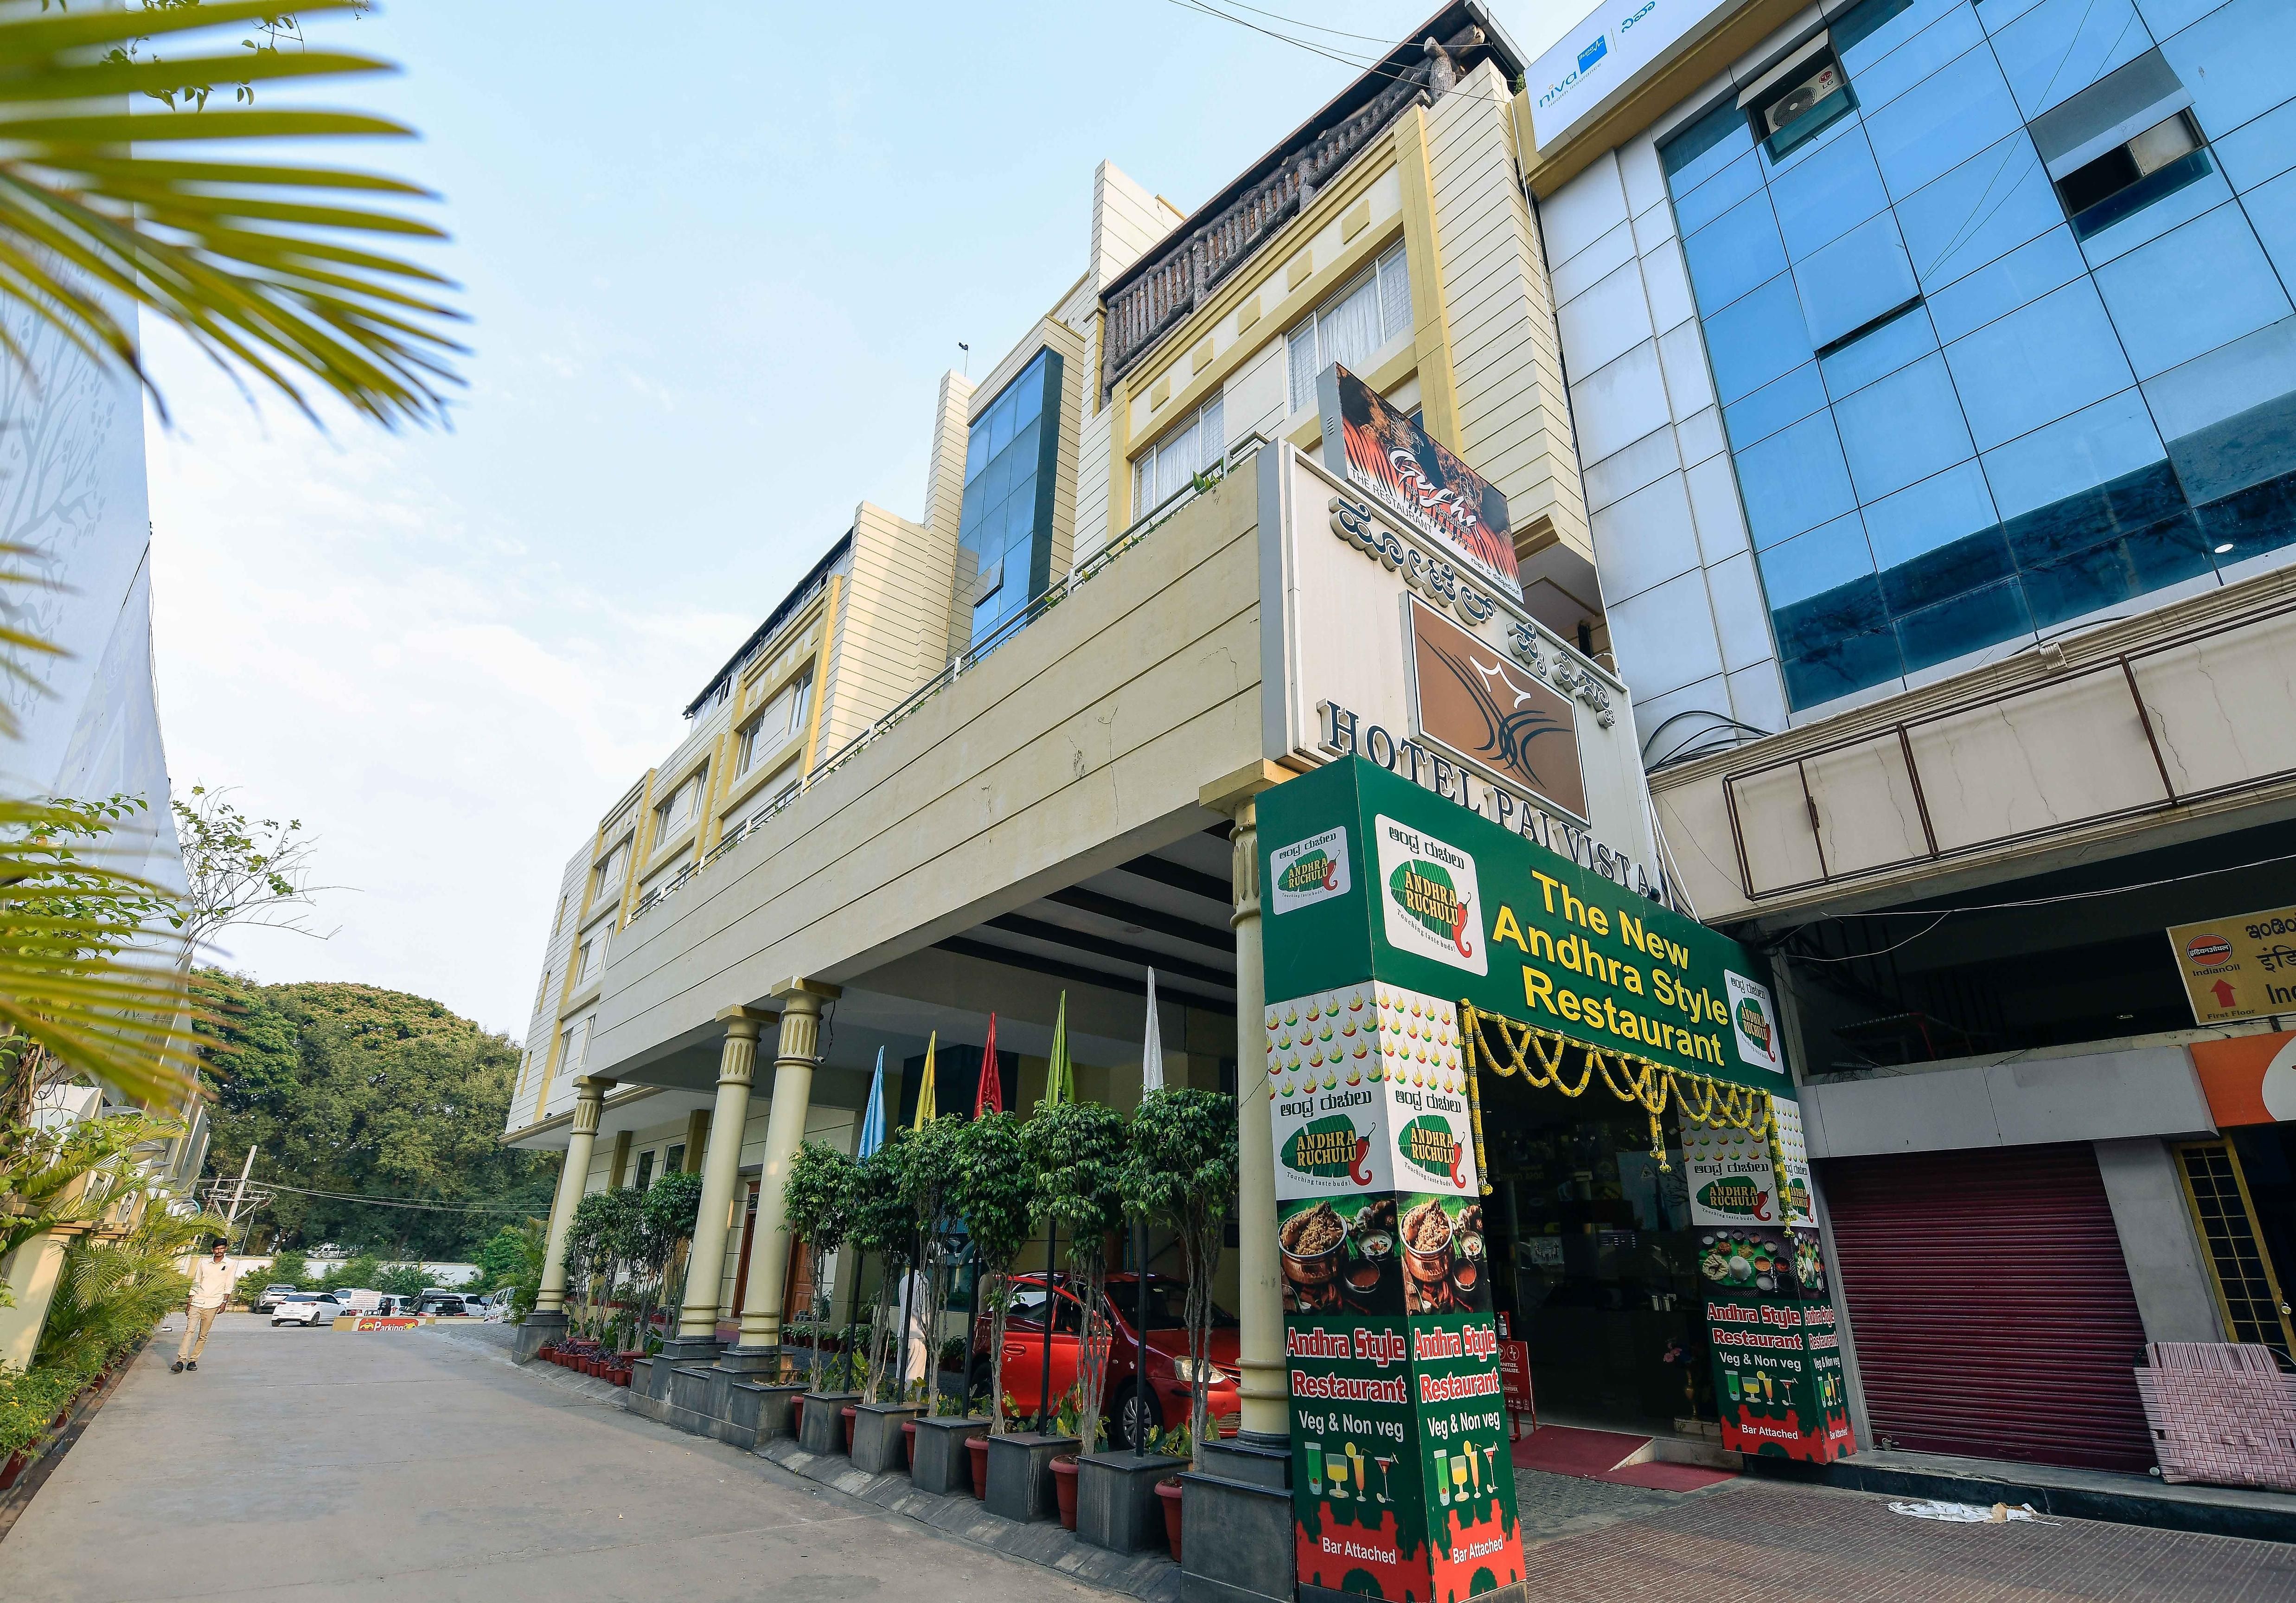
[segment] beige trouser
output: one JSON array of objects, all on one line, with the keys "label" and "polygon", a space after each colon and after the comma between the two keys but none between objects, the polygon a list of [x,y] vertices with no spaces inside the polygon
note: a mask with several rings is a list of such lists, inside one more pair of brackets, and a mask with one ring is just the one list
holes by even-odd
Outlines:
[{"label": "beige trouser", "polygon": [[188,1311],[188,1320],[177,1352],[177,1362],[196,1361],[202,1352],[211,1327],[220,1309],[202,1309],[193,1308]]}]

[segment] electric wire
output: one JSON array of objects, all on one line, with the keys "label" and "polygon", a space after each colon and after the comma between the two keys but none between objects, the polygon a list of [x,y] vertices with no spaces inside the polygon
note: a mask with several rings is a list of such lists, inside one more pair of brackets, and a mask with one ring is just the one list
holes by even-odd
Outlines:
[{"label": "electric wire", "polygon": [[311,1197],[353,1202],[364,1204],[439,1212],[481,1213],[531,1213],[531,1208],[516,1204],[452,1204],[423,1202],[411,1199],[381,1197],[295,1187],[268,1180],[250,1184],[266,1190],[286,1192]]}]

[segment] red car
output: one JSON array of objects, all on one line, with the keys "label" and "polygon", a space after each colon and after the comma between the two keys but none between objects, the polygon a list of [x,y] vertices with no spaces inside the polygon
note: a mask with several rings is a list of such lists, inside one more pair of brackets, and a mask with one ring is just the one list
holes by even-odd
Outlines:
[{"label": "red car", "polygon": [[[1103,1404],[1111,1448],[1131,1448],[1141,1422],[1158,1429],[1185,1426],[1189,1410],[1187,1336],[1185,1324],[1187,1282],[1153,1274],[1149,1279],[1147,1385],[1137,1385],[1137,1278],[1128,1273],[1108,1276],[1105,1287],[1112,1327]],[[1041,1273],[1015,1277],[1009,1294],[1002,1379],[1004,1392],[1022,1414],[1033,1414],[1047,1392],[1053,1410],[1075,1382],[1083,1306],[1055,1275],[1049,1386],[1043,1384],[1047,1344],[1044,1318],[1046,1277]],[[1209,1346],[1213,1370],[1208,1397],[1209,1411],[1221,1435],[1234,1434],[1240,1417],[1239,1334],[1234,1317],[1215,1307]],[[969,1387],[979,1412],[986,1412],[989,1378],[990,1316],[984,1310],[974,1332]]]}]

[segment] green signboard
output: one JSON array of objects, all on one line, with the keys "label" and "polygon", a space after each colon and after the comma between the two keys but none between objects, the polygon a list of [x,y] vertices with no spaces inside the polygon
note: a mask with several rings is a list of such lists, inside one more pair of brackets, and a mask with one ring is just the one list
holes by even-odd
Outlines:
[{"label": "green signboard", "polygon": [[[1456,1603],[1521,1580],[1522,1566],[1507,1451],[1463,1004],[1540,1032],[1551,1051],[1590,1046],[1642,1073],[1646,1064],[1772,1097],[1799,1153],[1799,1125],[1765,965],[1739,944],[1376,764],[1350,757],[1279,786],[1260,798],[1267,1056],[1292,1392],[1299,1575],[1302,1587],[1431,1603]],[[1705,1306],[1726,1442],[1743,1450],[1830,1459],[1849,1444],[1806,1174],[1780,1168],[1767,1132],[1742,1131],[1694,1178],[1696,1213],[1734,1229],[1707,1231]],[[1769,1103],[1729,1093],[1758,1122]]]}]

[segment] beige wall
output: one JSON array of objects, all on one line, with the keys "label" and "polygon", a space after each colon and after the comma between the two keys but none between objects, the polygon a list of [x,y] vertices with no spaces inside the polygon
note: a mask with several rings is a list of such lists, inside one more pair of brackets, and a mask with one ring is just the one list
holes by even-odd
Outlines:
[{"label": "beige wall", "polygon": [[1191,506],[800,798],[778,830],[718,859],[674,904],[675,916],[641,921],[615,951],[592,1070],[605,1073],[688,1035],[699,1039],[720,1007],[755,1001],[792,974],[837,980],[868,969],[1079,876],[1211,821],[1194,806],[1199,786],[1259,757],[1258,590],[1255,489],[1249,474]]}]

